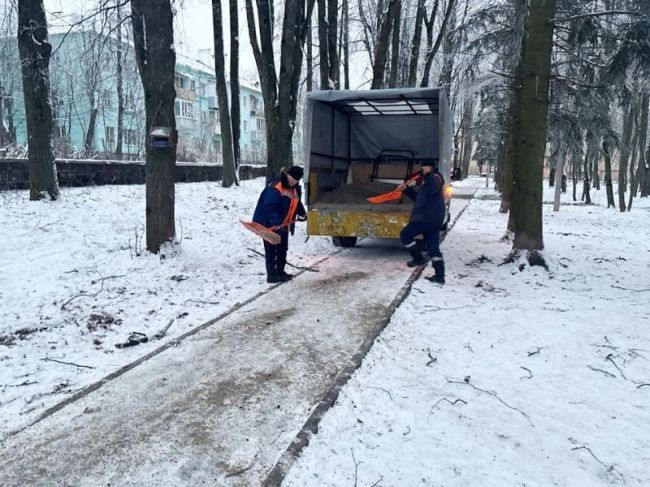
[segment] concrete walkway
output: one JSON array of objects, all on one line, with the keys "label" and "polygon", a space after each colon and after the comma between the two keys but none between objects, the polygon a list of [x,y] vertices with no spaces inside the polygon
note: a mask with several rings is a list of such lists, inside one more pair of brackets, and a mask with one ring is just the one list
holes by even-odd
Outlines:
[{"label": "concrete walkway", "polygon": [[[220,485],[249,486],[260,485],[290,445],[318,403],[379,322],[389,317],[389,305],[411,274],[397,241],[363,240],[357,248],[347,249],[321,262],[318,273],[307,272],[265,294],[239,310],[141,364],[0,444],[0,483],[4,486],[43,485]],[[453,207],[456,215],[468,202],[459,200]]]},{"label": "concrete walkway", "polygon": [[387,313],[387,307],[409,275],[396,242],[370,241],[335,255],[319,265],[319,273],[306,273],[263,296],[223,320],[154,357],[83,398],[0,444],[0,469],[3,485],[259,485],[293,438],[338,373],[356,351],[374,324]]}]

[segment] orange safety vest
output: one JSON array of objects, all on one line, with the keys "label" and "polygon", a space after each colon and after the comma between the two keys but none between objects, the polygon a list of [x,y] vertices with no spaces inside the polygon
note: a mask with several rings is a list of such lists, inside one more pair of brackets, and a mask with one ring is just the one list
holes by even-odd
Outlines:
[{"label": "orange safety vest", "polygon": [[280,192],[281,196],[288,197],[291,199],[289,209],[281,225],[285,225],[293,221],[299,202],[298,194],[295,188],[290,188],[288,189],[283,187],[281,182],[279,182],[275,185],[275,189]]}]

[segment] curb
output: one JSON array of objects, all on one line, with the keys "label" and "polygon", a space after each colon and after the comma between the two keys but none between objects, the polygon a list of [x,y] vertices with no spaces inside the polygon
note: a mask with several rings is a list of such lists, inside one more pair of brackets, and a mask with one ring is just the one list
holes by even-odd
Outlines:
[{"label": "curb", "polygon": [[[365,357],[372,347],[375,341],[386,327],[397,309],[409,295],[415,281],[420,278],[426,266],[416,268],[391,302],[386,315],[381,321],[376,324],[351,358],[347,365],[343,367],[330,386],[325,392],[312,412],[290,444],[261,484],[265,487],[279,487],[291,467],[302,452],[304,448],[308,446],[312,436],[318,433],[318,427],[321,420],[329,409],[334,406],[340,392],[355,372],[361,365]],[[442,241],[457,222],[471,202],[462,208],[449,225],[448,231],[443,234]]]}]

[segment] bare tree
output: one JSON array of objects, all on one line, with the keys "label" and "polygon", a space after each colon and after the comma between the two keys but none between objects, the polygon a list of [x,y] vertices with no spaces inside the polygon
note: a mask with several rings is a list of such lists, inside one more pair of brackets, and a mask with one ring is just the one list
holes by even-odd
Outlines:
[{"label": "bare tree", "polygon": [[329,30],[327,12],[327,8],[328,0],[317,0],[318,22],[319,59],[320,89],[324,90],[333,88],[330,84],[330,59],[329,50],[330,46],[329,39]]},{"label": "bare tree", "polygon": [[158,253],[162,244],[175,238],[175,174],[176,152],[175,140],[177,136],[174,104],[176,93],[174,85],[175,63],[176,58],[173,43],[173,17],[170,0],[131,0],[132,22],[136,58],[144,90],[147,134],[159,124],[170,131],[169,143],[157,148],[149,142],[146,147],[146,232],[147,248],[150,252]]},{"label": "bare tree", "polygon": [[123,146],[124,120],[124,111],[125,111],[123,83],[124,77],[123,55],[122,28],[122,18],[120,5],[116,8],[117,24],[117,36],[116,57],[116,85],[118,106],[115,155],[118,160],[122,158]]},{"label": "bare tree", "polygon": [[342,37],[341,39],[344,63],[343,61],[344,75],[344,89],[350,89],[349,60],[350,51],[349,40],[349,25],[350,21],[349,12],[349,0],[343,0],[342,7],[343,10],[342,15],[341,30],[342,28]]},{"label": "bare tree", "polygon": [[215,69],[215,75],[216,87],[220,116],[222,142],[221,146],[222,152],[222,164],[223,168],[222,177],[222,183],[223,187],[229,187],[236,183],[237,179],[234,155],[232,132],[232,127],[230,114],[225,76],[224,48],[221,4],[221,0],[212,0],[212,6],[214,41]]},{"label": "bare tree", "polygon": [[[231,99],[231,119],[233,146],[233,151],[235,170],[240,166],[240,122],[241,118],[240,99],[239,70],[239,23],[238,4],[237,0],[229,0],[230,32],[230,77]],[[239,182],[235,181],[236,185]]]},{"label": "bare tree", "polygon": [[[374,53],[373,76],[371,85],[371,89],[378,89],[382,87],[384,83],[387,55],[389,51],[389,44],[391,29],[393,24],[393,20],[396,16],[401,4],[400,0],[389,0],[387,11],[382,14],[378,37]],[[379,10],[377,15],[380,15]]]},{"label": "bare tree", "polygon": [[398,0],[392,20],[392,31],[391,50],[390,71],[388,84],[389,88],[393,88],[397,87],[398,72],[400,52],[400,37],[401,17],[402,1]]},{"label": "bare tree", "polygon": [[424,18],[426,13],[425,4],[425,0],[418,0],[412,43],[409,66],[408,78],[407,85],[413,88],[416,84],[418,64],[419,64],[420,49],[422,32],[422,26],[424,22]]},{"label": "bare tree", "polygon": [[18,45],[20,54],[29,149],[30,200],[42,199],[44,191],[54,200],[58,197],[59,191],[54,155],[52,149],[53,126],[52,111],[49,99],[50,84],[49,77],[49,65],[52,47],[48,40],[48,30],[43,1],[39,0],[27,1],[18,2]]},{"label": "bare tree", "polygon": [[281,36],[279,76],[277,72],[273,46],[271,1],[267,0],[256,0],[257,22],[252,0],[246,0],[246,7],[249,35],[260,79],[265,108],[267,151],[267,173],[269,177],[277,175],[281,168],[292,163],[292,139],[295,125],[303,50],[308,22],[312,12],[315,0],[289,0],[285,1]]}]

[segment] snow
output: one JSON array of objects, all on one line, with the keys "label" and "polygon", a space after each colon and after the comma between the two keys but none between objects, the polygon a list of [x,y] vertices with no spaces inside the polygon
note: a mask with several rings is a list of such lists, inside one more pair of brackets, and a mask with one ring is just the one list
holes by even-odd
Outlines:
[{"label": "snow", "polygon": [[[238,224],[238,218],[249,218],[264,182],[255,179],[228,190],[215,183],[176,184],[178,245],[164,248],[160,256],[143,252],[144,187],[128,186],[63,189],[59,201],[29,202],[27,191],[0,192],[0,231],[4,236],[0,285],[0,442],[6,479],[38,479],[38,469],[48,464],[49,479],[69,479],[74,484],[127,483],[256,485],[285,449],[310,413],[333,366],[339,369],[357,345],[347,338],[353,332],[365,299],[388,304],[409,274],[398,246],[366,241],[319,264],[319,273],[306,273],[244,307],[217,326],[207,328],[16,436],[1,439],[34,421],[47,408],[238,304],[269,289],[262,258],[247,249],[263,250],[258,238]],[[454,184],[457,197],[478,191],[441,246],[447,265],[447,283],[443,288],[420,278],[324,419],[283,483],[287,486],[392,485],[650,485],[650,442],[644,425],[650,424],[650,331],[647,305],[650,258],[649,200],[636,199],[631,213],[606,208],[605,191],[592,193],[593,206],[572,203],[565,193],[560,213],[552,212],[553,189],[545,188],[544,223],[546,270],[520,263],[500,266],[511,245],[501,242],[508,216],[499,213],[497,195],[477,178]],[[310,266],[335,252],[328,239],[312,237],[305,243],[304,227],[299,227],[289,249],[289,262]],[[152,336],[174,320],[165,339],[122,349],[114,348],[134,330]],[[367,286],[352,290],[348,282],[324,290],[321,282],[333,276],[367,274]],[[342,303],[339,311],[353,314],[337,322],[304,320],[327,312],[330,298]],[[293,311],[269,328],[254,329],[265,313],[279,314],[289,306]],[[230,390],[246,389],[245,397],[202,406]],[[65,453],[74,450],[79,471],[66,468]],[[249,383],[259,370],[275,378],[270,382]],[[468,200],[452,200],[453,217]],[[13,459],[10,451],[31,452]],[[314,291],[321,298],[309,304]]]},{"label": "snow", "polygon": [[[60,200],[28,202],[28,191],[3,192],[0,201],[0,234],[11,236],[3,243],[0,282],[0,437],[31,422],[44,410],[76,391],[161,346],[160,340],[129,348],[117,349],[114,344],[125,342],[131,331],[143,332],[150,338],[174,319],[166,338],[180,335],[267,288],[263,258],[247,249],[264,252],[259,239],[238,223],[239,218],[250,219],[264,180],[243,181],[238,189],[224,189],[217,183],[176,184],[176,230],[180,245],[164,249],[159,256],[144,252],[144,186],[107,186],[91,188],[62,188]],[[334,250],[327,238],[312,238],[305,244],[304,227],[298,226],[296,236],[291,239],[288,258],[294,265],[306,265]],[[52,359],[94,368],[77,367],[49,361]],[[14,340],[12,346],[5,346],[8,339]]]},{"label": "snow", "polygon": [[650,420],[650,381],[650,325],[647,311],[650,201],[637,199],[630,214],[606,209],[604,190],[595,195],[596,206],[564,205],[558,213],[551,212],[552,190],[546,189],[544,211],[546,255],[550,269],[498,266],[511,247],[499,241],[507,223],[490,191],[482,190],[472,202],[442,245],[448,271],[447,284],[442,289],[420,279],[321,424],[318,433],[286,477],[285,486],[396,485],[464,485],[650,485],[650,441],[645,426]]}]

